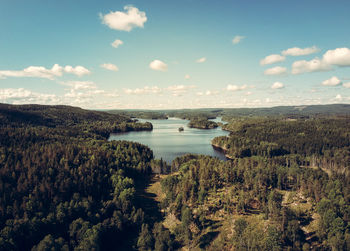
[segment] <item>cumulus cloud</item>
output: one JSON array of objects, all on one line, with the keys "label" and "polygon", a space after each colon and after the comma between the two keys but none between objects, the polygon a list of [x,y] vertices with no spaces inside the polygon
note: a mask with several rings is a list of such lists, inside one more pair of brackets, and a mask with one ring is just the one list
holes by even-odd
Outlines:
[{"label": "cumulus cloud", "polygon": [[203,58],[199,58],[198,60],[195,61],[198,63],[202,63],[206,62],[206,57],[201,57]]},{"label": "cumulus cloud", "polygon": [[29,103],[42,104],[55,104],[59,102],[59,98],[55,95],[51,94],[45,94],[34,92],[31,91],[23,88],[16,88],[18,89],[10,88],[6,88],[4,89],[0,89],[0,98],[1,102],[15,104],[25,104]]},{"label": "cumulus cloud", "polygon": [[239,86],[237,85],[233,85],[229,84],[228,86],[227,84],[226,90],[229,91],[239,91],[247,89],[249,87],[246,85]]},{"label": "cumulus cloud", "polygon": [[234,44],[237,44],[241,42],[245,37],[245,36],[236,35],[232,40],[233,45]]},{"label": "cumulus cloud", "polygon": [[333,76],[333,77],[322,82],[322,85],[327,86],[336,86],[341,84],[342,83],[340,79],[339,79],[335,76]]},{"label": "cumulus cloud", "polygon": [[279,89],[284,88],[284,84],[280,82],[275,82],[271,87],[271,89]]},{"label": "cumulus cloud", "polygon": [[277,66],[272,68],[267,69],[264,71],[264,75],[283,75],[287,73],[287,69],[284,67]]},{"label": "cumulus cloud", "polygon": [[329,50],[324,54],[322,59],[320,59],[316,58],[310,61],[303,60],[294,62],[292,65],[292,73],[294,74],[298,74],[310,72],[327,71],[332,70],[332,66],[350,66],[350,49],[348,48],[337,48],[333,50]]},{"label": "cumulus cloud", "polygon": [[69,66],[65,66],[64,69],[65,72],[73,74],[79,76],[79,77],[85,75],[90,74],[90,71],[84,67],[82,66],[78,66],[74,67],[67,65]]},{"label": "cumulus cloud", "polygon": [[286,50],[282,51],[282,55],[287,56],[300,56],[309,55],[315,53],[316,53],[320,50],[315,46],[311,46],[313,47],[304,48],[300,48],[296,47],[290,48]]},{"label": "cumulus cloud", "polygon": [[331,66],[323,61],[317,58],[314,59],[309,61],[303,60],[299,61],[295,61],[292,65],[292,74],[299,74],[311,72],[327,71],[331,70]]},{"label": "cumulus cloud", "polygon": [[44,78],[52,80],[56,77],[58,77],[62,76],[64,72],[67,73],[73,74],[78,76],[82,76],[87,74],[91,74],[89,70],[82,66],[75,66],[77,67],[67,66],[63,67],[57,64],[56,64],[50,69],[48,69],[42,66],[30,66],[22,70],[12,71],[14,70],[6,70],[0,71],[0,78],[15,77],[25,77]]},{"label": "cumulus cloud", "polygon": [[159,60],[155,60],[153,61],[149,64],[149,67],[154,70],[161,71],[167,71],[168,69],[168,68],[167,64]]},{"label": "cumulus cloud", "polygon": [[343,87],[348,88],[350,88],[350,82],[346,82],[348,83],[343,83]]},{"label": "cumulus cloud", "polygon": [[122,42],[124,41],[122,41],[118,39],[117,39],[111,43],[112,47],[117,48],[124,43]]},{"label": "cumulus cloud", "polygon": [[275,63],[285,61],[285,56],[282,56],[278,54],[273,54],[268,56],[267,56],[263,59],[260,61],[261,66],[262,65],[266,65]]},{"label": "cumulus cloud", "polygon": [[143,28],[144,24],[147,20],[146,13],[133,6],[125,6],[124,8],[125,12],[119,11],[111,12],[108,14],[104,15],[100,15],[103,24],[107,25],[109,28],[117,30],[126,31],[131,31],[133,28],[138,27]]},{"label": "cumulus cloud", "polygon": [[160,88],[156,86],[148,87],[150,86],[146,86],[142,88],[130,89],[124,89],[124,92],[127,94],[141,95],[144,94],[157,94],[162,92],[161,88]]},{"label": "cumulus cloud", "polygon": [[109,63],[105,63],[101,65],[102,68],[112,71],[118,71],[119,69],[116,65]]},{"label": "cumulus cloud", "polygon": [[0,71],[0,78],[15,77],[29,77],[42,78],[51,79],[51,80],[58,76],[62,76],[63,72],[63,68],[57,64],[56,64],[50,69],[46,69],[45,67],[39,66],[30,66],[22,70],[15,71],[7,70]]},{"label": "cumulus cloud", "polygon": [[329,50],[323,55],[323,59],[324,63],[332,65],[343,66],[350,66],[350,49],[348,48],[337,48],[333,50]]}]

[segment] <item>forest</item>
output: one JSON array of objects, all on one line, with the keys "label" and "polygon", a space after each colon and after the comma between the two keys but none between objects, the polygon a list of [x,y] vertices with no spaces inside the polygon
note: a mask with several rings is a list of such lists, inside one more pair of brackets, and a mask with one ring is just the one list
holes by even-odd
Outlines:
[{"label": "forest", "polygon": [[350,244],[350,133],[349,129],[350,117],[342,116],[333,116],[325,118],[322,114],[322,118],[304,119],[291,119],[284,117],[231,117],[223,129],[230,131],[230,135],[214,138],[212,144],[226,152],[229,161],[222,161],[212,157],[191,154],[179,157],[172,162],[171,173],[159,180],[163,190],[161,205],[165,214],[164,224],[174,233],[176,240],[191,250],[332,250],[350,250]]},{"label": "forest", "polygon": [[[113,250],[118,242],[118,249],[124,250],[137,249],[138,234],[147,229],[143,224],[155,221],[142,210],[143,201],[138,193],[153,168],[157,168],[157,162],[153,162],[153,152],[147,147],[136,143],[121,141],[107,141],[109,133],[132,130],[151,130],[153,126],[149,123],[143,124],[132,121],[127,117],[63,106],[39,106],[35,105],[15,106],[5,104],[0,106],[0,229],[0,250]],[[169,242],[166,230],[159,225],[152,233],[159,235],[157,246]]]},{"label": "forest", "polygon": [[[177,158],[170,163],[154,159],[152,151],[146,146],[133,142],[107,140],[110,133],[137,130],[152,130],[152,123],[138,123],[130,113],[90,111],[68,106],[14,105],[0,104],[0,250],[236,250],[350,250],[350,133],[349,128],[350,118],[346,113],[330,115],[326,112],[314,114],[290,114],[261,116],[222,114],[227,122],[222,128],[230,132],[229,136],[214,138],[212,144],[226,153],[228,160],[224,161],[210,156],[187,154]],[[182,111],[182,115],[189,119],[197,118],[204,123],[221,111],[212,109],[204,111]]]}]

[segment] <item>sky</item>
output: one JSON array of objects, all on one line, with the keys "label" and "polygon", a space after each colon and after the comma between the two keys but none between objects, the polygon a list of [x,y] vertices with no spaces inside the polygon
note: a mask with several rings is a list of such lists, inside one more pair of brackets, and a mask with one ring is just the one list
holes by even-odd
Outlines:
[{"label": "sky", "polygon": [[333,1],[323,0],[249,0],[179,0],[175,1],[153,0],[120,1],[116,0],[0,0],[0,103],[21,104],[65,104],[90,109],[155,109],[267,107],[286,105],[292,106],[318,104],[350,103],[350,1],[337,0]]}]

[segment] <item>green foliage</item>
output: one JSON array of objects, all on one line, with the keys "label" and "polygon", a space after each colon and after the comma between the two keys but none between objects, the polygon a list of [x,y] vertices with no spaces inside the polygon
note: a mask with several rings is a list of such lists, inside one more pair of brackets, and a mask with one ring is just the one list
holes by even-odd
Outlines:
[{"label": "green foliage", "polygon": [[105,141],[110,132],[132,130],[150,129],[153,125],[135,123],[126,117],[99,112],[83,110],[79,108],[60,106],[42,106],[32,105],[20,106],[0,105],[0,170],[0,250],[108,250],[114,247],[116,241],[123,241],[130,248],[145,217],[136,200],[135,180],[151,171],[152,152],[149,148],[137,143],[122,141]]},{"label": "green foliage", "polygon": [[143,251],[152,250],[154,245],[154,240],[151,232],[150,232],[148,224],[142,224],[142,226],[140,234],[138,238],[137,245],[138,249],[141,251]]},{"label": "green foliage", "polygon": [[216,122],[207,120],[208,119],[201,119],[195,118],[197,119],[193,119],[189,122],[188,127],[192,128],[205,129],[212,129],[218,127],[218,124]]}]

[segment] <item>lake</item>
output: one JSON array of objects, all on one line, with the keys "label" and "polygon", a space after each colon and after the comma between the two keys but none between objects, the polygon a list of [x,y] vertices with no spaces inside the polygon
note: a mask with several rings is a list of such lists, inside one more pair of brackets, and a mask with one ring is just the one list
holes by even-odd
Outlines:
[{"label": "lake", "polygon": [[[161,158],[169,163],[174,159],[179,156],[189,153],[209,155],[217,157],[223,160],[226,160],[224,154],[214,149],[211,144],[212,139],[219,136],[227,136],[230,132],[224,131],[220,128],[204,130],[202,129],[189,128],[186,124],[190,121],[176,118],[170,118],[166,120],[149,120],[139,119],[140,122],[151,122],[153,125],[153,131],[129,132],[125,133],[111,134],[109,140],[124,140],[137,142],[146,145],[152,149],[154,154],[155,158],[159,159]],[[179,127],[183,127],[184,131],[179,133],[178,129]],[[218,118],[213,121],[221,122],[221,118]]]}]

